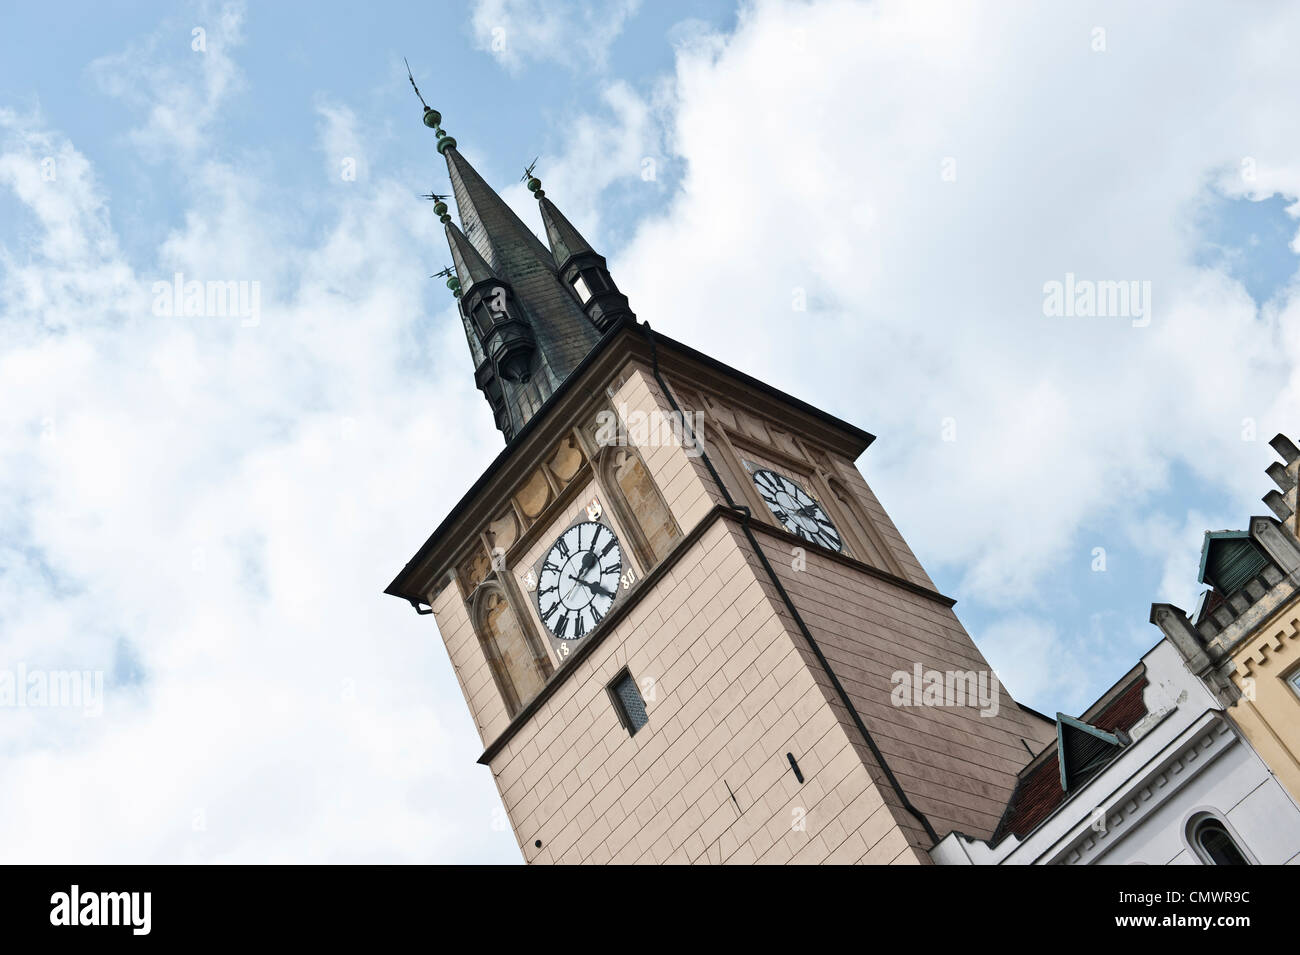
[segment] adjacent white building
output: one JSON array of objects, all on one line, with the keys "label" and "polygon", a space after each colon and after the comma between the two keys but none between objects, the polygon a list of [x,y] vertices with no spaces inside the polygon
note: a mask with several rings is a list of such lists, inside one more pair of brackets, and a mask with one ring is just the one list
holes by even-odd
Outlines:
[{"label": "adjacent white building", "polygon": [[1077,720],[1058,714],[1058,740],[1027,764],[997,832],[987,841],[951,832],[930,853],[939,864],[1285,864],[1300,862],[1300,808],[1224,714],[1222,702],[1186,666],[1175,645],[1162,638],[1127,675]]}]

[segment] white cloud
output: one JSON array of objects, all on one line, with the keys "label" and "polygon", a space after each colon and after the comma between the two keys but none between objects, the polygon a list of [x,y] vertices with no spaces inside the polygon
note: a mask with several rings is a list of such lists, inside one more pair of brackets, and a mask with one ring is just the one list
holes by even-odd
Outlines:
[{"label": "white cloud", "polygon": [[[5,710],[0,730],[7,784],[0,799],[0,841],[6,861],[518,860],[512,836],[492,827],[497,798],[486,770],[473,771],[477,740],[434,627],[379,591],[485,462],[494,442],[486,405],[460,390],[467,350],[447,299],[428,317],[426,253],[442,240],[436,224],[405,183],[365,178],[313,194],[330,215],[324,234],[290,244],[273,224],[291,219],[295,200],[263,189],[256,175],[215,155],[191,155],[195,134],[150,120],[147,149],[173,150],[188,166],[184,222],[158,246],[156,262],[129,262],[120,248],[92,163],[38,116],[0,115],[0,180],[26,208],[34,229],[24,247],[0,250],[5,345],[0,354],[0,639],[6,667],[105,671],[105,714],[96,720],[76,710]],[[192,278],[263,282],[261,322],[252,328],[231,317],[165,317],[152,313],[150,286],[177,270]],[[347,111],[326,104],[323,154],[356,137]],[[57,159],[54,180],[40,178],[45,156]],[[201,94],[171,89],[169,99]]]},{"label": "white cloud", "polygon": [[[497,801],[486,771],[469,773],[478,743],[432,624],[378,591],[500,446],[483,400],[470,388],[466,347],[447,298],[433,315],[424,295],[442,235],[409,183],[375,177],[370,135],[346,103],[320,101],[320,158],[330,186],[282,195],[220,150],[221,110],[245,81],[229,52],[241,39],[240,7],[212,12],[205,56],[190,52],[187,25],[93,66],[92,74],[142,113],[129,145],[145,158],[171,157],[187,171],[182,223],[145,259],[124,253],[91,160],[39,116],[0,112],[0,183],[28,210],[31,236],[0,254],[0,645],[8,661],[105,669],[111,677],[104,717],[12,710],[0,724],[7,784],[0,793],[0,844],[8,861],[517,859],[510,834],[490,827]],[[1294,89],[1300,66],[1288,52],[1300,11],[1268,8],[1239,23],[1216,11],[1100,7],[1109,49],[1090,50],[1092,17],[1047,6],[950,6],[906,2],[747,5],[733,36],[682,26],[670,98],[608,83],[604,115],[577,119],[543,179],[564,211],[598,240],[601,187],[636,184],[645,155],[686,164],[677,193],[646,181],[663,205],[612,264],[637,313],[661,329],[880,434],[863,469],[925,563],[966,569],[958,595],[1010,608],[978,637],[1014,693],[1076,710],[1090,702],[1080,678],[1140,649],[1145,623],[1090,617],[1071,633],[1031,603],[1084,526],[1129,527],[1166,571],[1160,599],[1178,589],[1201,514],[1153,515],[1176,467],[1248,503],[1263,494],[1271,433],[1296,430],[1300,345],[1294,290],[1262,312],[1223,271],[1193,267],[1192,213],[1212,186],[1232,195],[1299,194],[1297,129],[1260,89]],[[480,43],[504,28],[506,66],[560,59],[598,64],[635,6],[482,4],[473,23]],[[1065,276],[1152,281],[1153,322],[1045,318],[1042,284]],[[261,282],[262,322],[154,316],[149,287],[178,270],[193,278]],[[289,228],[305,195],[328,212],[326,231],[305,240]],[[533,202],[516,187],[506,195],[536,222]],[[339,159],[356,154],[358,179],[339,178]],[[1246,156],[1257,159],[1253,181],[1232,180]],[[807,290],[809,312],[791,311],[794,288]],[[957,441],[941,440],[943,419],[956,419]],[[1257,441],[1242,441],[1242,418],[1255,420]]]},{"label": "white cloud", "polygon": [[243,42],[244,2],[230,2],[217,7],[205,2],[194,24],[174,19],[141,42],[118,54],[102,57],[92,62],[87,70],[105,92],[128,102],[146,112],[145,122],[129,134],[143,157],[158,162],[176,152],[192,157],[208,145],[210,128],[225,101],[244,87],[243,75],[230,53]]},{"label": "white cloud", "polygon": [[[536,173],[541,180],[546,194],[591,244],[599,248],[608,248],[608,238],[605,228],[611,192],[618,189],[647,188],[666,201],[667,193],[659,168],[665,155],[666,89],[655,89],[645,97],[623,82],[612,82],[601,91],[602,111],[576,116],[564,129],[559,153],[540,155]],[[540,235],[545,235],[536,199],[522,181],[498,187],[502,197]]]},{"label": "white cloud", "polygon": [[[1206,587],[1198,581],[1200,555],[1206,532],[1214,530],[1245,529],[1248,515],[1244,510],[1232,515],[1208,515],[1198,508],[1192,508],[1180,523],[1163,514],[1154,514],[1132,526],[1132,541],[1146,558],[1162,566],[1160,585],[1152,597],[1152,602],[1169,602],[1191,613],[1199,595]],[[1261,506],[1250,511],[1253,515],[1265,509]]]},{"label": "white cloud", "polygon": [[[687,341],[862,425],[881,437],[863,461],[866,473],[924,562],[964,569],[959,596],[1012,606],[1030,598],[1088,520],[1139,517],[1164,492],[1173,463],[1250,501],[1266,491],[1267,437],[1297,427],[1294,401],[1277,399],[1297,365],[1290,311],[1263,310],[1225,273],[1193,266],[1192,212],[1244,155],[1258,157],[1253,192],[1300,194],[1288,164],[1300,151],[1295,130],[1258,93],[1300,79],[1300,65],[1278,52],[1276,37],[1296,35],[1298,11],[1274,8],[1247,23],[1204,8],[1173,18],[1158,8],[1104,8],[1108,50],[1092,52],[1091,18],[1043,6],[760,2],[747,6],[739,32],[726,38],[689,31],[676,67],[676,121],[668,141],[688,166],[679,197],[618,256],[613,267],[639,315]],[[1150,281],[1153,300],[1151,325],[1137,328],[1128,318],[1048,318],[1043,313],[1043,285],[1068,273],[1083,279]],[[796,288],[807,292],[808,312],[792,311]],[[1245,417],[1256,422],[1256,442],[1240,438]],[[943,421],[952,418],[958,440],[942,441]]]},{"label": "white cloud", "polygon": [[1017,701],[1032,706],[1050,717],[1059,711],[1076,716],[1084,712],[1106,689],[1138,663],[1141,655],[1157,642],[1161,635],[1144,620],[1124,620],[1111,610],[1097,610],[1081,616],[1066,629],[1043,617],[1020,612],[1010,612],[976,634],[981,650],[1003,684]]},{"label": "white cloud", "polygon": [[548,61],[571,67],[604,67],[609,49],[639,8],[641,0],[552,0],[546,3],[531,3],[524,0],[477,0],[472,15],[471,26],[478,47],[490,53],[504,66],[515,72],[527,63]]}]

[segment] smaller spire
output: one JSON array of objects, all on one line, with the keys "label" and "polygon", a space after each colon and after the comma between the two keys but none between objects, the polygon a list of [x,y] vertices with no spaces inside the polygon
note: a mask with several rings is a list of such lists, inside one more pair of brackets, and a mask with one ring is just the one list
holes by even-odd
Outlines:
[{"label": "smaller spire", "polygon": [[532,175],[533,165],[525,173],[528,188],[537,198],[556,269],[565,285],[572,291],[590,321],[602,335],[622,319],[636,319],[627,299],[620,291],[609,272],[605,258],[599,254],[546,196],[539,179]]},{"label": "smaller spire", "polygon": [[574,256],[585,253],[595,255],[594,249],[549,199],[546,198],[538,180],[534,179],[529,182],[530,190],[534,182],[539,187],[533,190],[539,201],[539,206],[547,236],[557,268],[562,271]]},{"label": "smaller spire", "polygon": [[456,271],[460,279],[458,287],[467,290],[481,282],[498,279],[496,275],[460,229],[447,216],[444,220],[446,233]]}]

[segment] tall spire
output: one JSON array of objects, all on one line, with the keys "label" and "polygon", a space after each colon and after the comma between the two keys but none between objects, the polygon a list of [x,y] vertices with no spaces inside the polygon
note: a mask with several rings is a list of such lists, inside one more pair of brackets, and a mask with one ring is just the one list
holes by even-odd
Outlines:
[{"label": "tall spire", "polygon": [[458,212],[465,233],[488,262],[500,272],[533,271],[538,266],[549,267],[550,256],[545,246],[509,206],[482,178],[453,145],[442,150],[446,161]]},{"label": "tall spire", "polygon": [[[561,275],[552,252],[459,152],[456,141],[441,126],[442,115],[423,102],[422,122],[437,134],[437,149],[445,161],[462,228],[456,228],[440,196],[434,210],[443,221],[456,275],[446,283],[457,298],[475,366],[475,382],[484,393],[507,440],[514,438],[545,400],[591,351],[610,324],[599,309],[593,310],[576,285]],[[605,261],[586,248],[603,269]],[[563,223],[581,243],[581,239],[567,222]]]}]

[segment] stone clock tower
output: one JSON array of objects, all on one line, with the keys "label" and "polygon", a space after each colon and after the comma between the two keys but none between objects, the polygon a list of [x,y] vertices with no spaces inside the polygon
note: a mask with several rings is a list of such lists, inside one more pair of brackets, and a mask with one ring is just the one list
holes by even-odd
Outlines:
[{"label": "stone clock tower", "polygon": [[482,739],[483,750],[525,860],[542,863],[924,863],[931,846],[953,829],[985,839],[993,833],[1023,765],[1054,734],[1054,724],[1011,700],[854,465],[872,435],[653,330],[637,319],[599,256],[530,177],[548,243],[544,244],[479,176],[426,105],[424,117],[446,162],[461,227],[437,201],[455,267],[448,284],[458,301],[476,380],[507,445],[385,591],[434,616]]}]

